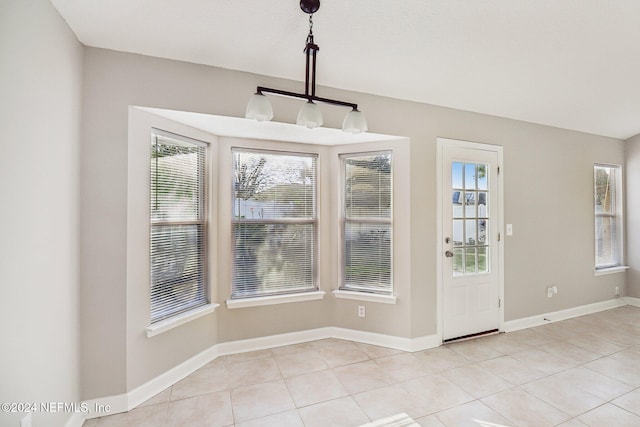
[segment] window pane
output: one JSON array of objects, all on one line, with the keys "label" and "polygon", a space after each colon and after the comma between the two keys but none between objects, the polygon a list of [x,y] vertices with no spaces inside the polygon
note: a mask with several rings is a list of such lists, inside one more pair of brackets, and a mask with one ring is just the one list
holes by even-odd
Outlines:
[{"label": "window pane", "polygon": [[476,227],[476,221],[474,220],[465,220],[465,245],[468,246],[472,246],[477,244]]},{"label": "window pane", "polygon": [[374,224],[370,223],[356,223],[346,222],[345,227],[345,285],[350,288],[373,291],[388,290],[391,285],[391,225],[387,223]]},{"label": "window pane", "polygon": [[473,190],[477,188],[476,183],[476,164],[464,164],[465,185],[465,189],[469,190]]},{"label": "window pane", "polygon": [[452,214],[454,218],[463,218],[463,205],[464,195],[462,191],[457,190],[453,191],[452,202]]},{"label": "window pane", "polygon": [[288,218],[315,218],[316,156],[306,155],[275,154],[263,152],[254,152],[234,151],[234,197],[233,214],[235,219],[264,220]]},{"label": "window pane", "polygon": [[594,165],[594,201],[595,223],[595,263],[597,269],[622,265],[622,237],[619,231],[622,220],[622,211],[618,208],[621,204],[619,190],[619,166]]},{"label": "window pane", "polygon": [[343,156],[344,203],[343,232],[343,279],[341,289],[389,294],[393,291],[392,284],[392,153],[374,153]]},{"label": "window pane", "polygon": [[315,224],[279,224],[237,223],[233,225],[234,243],[234,262],[232,298],[237,298],[302,291],[314,290],[315,242]]},{"label": "window pane", "polygon": [[487,247],[478,247],[477,250],[477,254],[478,258],[477,263],[478,269],[478,273],[485,273],[489,272],[488,267],[488,256],[489,248]]},{"label": "window pane", "polygon": [[488,165],[484,164],[478,164],[477,167],[477,175],[478,189],[481,190],[488,190]]},{"label": "window pane", "polygon": [[465,191],[465,217],[470,218],[476,217],[476,196],[475,192],[471,191]]},{"label": "window pane", "polygon": [[[490,264],[489,239],[490,212],[488,210],[488,200],[490,196],[488,188],[489,173],[489,165],[472,163],[452,162],[452,170],[454,170],[454,176],[460,176],[465,188],[461,190],[452,187],[452,246],[454,250],[453,264],[454,276],[472,275],[487,272]],[[460,202],[461,206],[456,206],[456,202]]]},{"label": "window pane", "polygon": [[463,263],[464,253],[464,249],[460,248],[456,248],[452,250],[454,255],[453,258],[453,276],[460,276],[464,275],[464,267]]},{"label": "window pane", "polygon": [[178,137],[172,138],[153,134],[150,159],[150,280],[151,324],[202,305],[208,302],[206,264],[206,144]]},{"label": "window pane", "polygon": [[233,240],[234,248],[232,299],[317,290],[315,277],[316,265],[316,235],[317,231],[316,204],[317,156],[313,154],[279,153],[246,150],[233,150],[234,158]]},{"label": "window pane", "polygon": [[477,244],[479,245],[483,245],[487,244],[488,224],[488,220],[484,219],[481,219],[477,221],[478,238]]},{"label": "window pane", "polygon": [[476,248],[466,248],[465,253],[466,251],[465,258],[465,274],[472,274],[477,272],[477,271]]},{"label": "window pane", "polygon": [[462,246],[464,237],[463,238],[464,232],[464,221],[462,220],[453,220],[453,229],[452,240],[453,246]]},{"label": "window pane", "polygon": [[391,218],[391,154],[376,154],[376,155],[362,156],[345,158],[345,215],[350,218]]},{"label": "window pane", "polygon": [[615,217],[604,217],[596,216],[596,266],[610,266],[619,265],[619,259],[617,239],[617,221]]},{"label": "window pane", "polygon": [[463,189],[463,164],[458,162],[453,162],[452,165],[452,188],[457,189]]},{"label": "window pane", "polygon": [[167,140],[157,137],[159,141],[151,146],[151,191],[150,196],[152,220],[176,221],[199,219],[203,208],[199,190],[202,185],[205,148],[197,145],[180,145],[178,141]]},{"label": "window pane", "polygon": [[615,207],[615,180],[613,176],[613,167],[596,166],[594,169],[595,191],[595,210],[596,214],[601,213],[607,213],[611,214],[614,213]]},{"label": "window pane", "polygon": [[204,249],[204,227],[200,225],[159,225],[151,227],[151,318],[155,321],[161,320],[171,315],[206,303],[205,292],[205,275],[203,259]]},{"label": "window pane", "polygon": [[489,217],[489,213],[487,207],[488,206],[487,201],[488,193],[486,192],[478,192],[478,217],[485,218]]}]

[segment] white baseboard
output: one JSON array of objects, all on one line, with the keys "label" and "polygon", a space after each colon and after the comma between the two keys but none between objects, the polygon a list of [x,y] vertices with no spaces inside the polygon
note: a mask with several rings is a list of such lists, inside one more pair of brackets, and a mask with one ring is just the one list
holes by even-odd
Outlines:
[{"label": "white baseboard", "polygon": [[[326,327],[315,329],[250,339],[227,342],[215,345],[140,386],[125,394],[89,400],[85,402],[90,410],[83,416],[82,420],[129,411],[192,373],[203,366],[220,356],[260,350],[330,338],[342,339],[412,352],[440,346],[441,342],[436,335],[432,335],[411,339],[363,331],[334,327]],[[83,423],[70,419],[65,427],[79,427]]]},{"label": "white baseboard", "polygon": [[[338,327],[325,327],[315,329],[217,344],[131,391],[125,394],[90,400],[86,402],[89,409],[87,414],[71,417],[64,427],[80,427],[85,417],[88,419],[128,411],[154,396],[220,356],[272,348],[329,338],[336,338],[412,352],[420,351],[441,346],[441,338],[436,334],[413,338],[406,338]],[[504,322],[504,332],[510,332],[568,319],[626,305],[630,305],[640,307],[640,298],[625,297],[615,299]],[[110,408],[108,413],[99,409]]]},{"label": "white baseboard", "polygon": [[227,355],[267,349],[283,346],[302,343],[322,339],[331,338],[332,327],[320,328],[268,336],[220,343],[215,346],[218,350],[218,355]]},{"label": "white baseboard", "polygon": [[629,305],[636,307],[640,307],[640,298],[630,297],[624,297],[625,302]]},{"label": "white baseboard", "polygon": [[335,327],[333,327],[332,337],[342,339],[368,344],[391,348],[409,352],[419,351],[440,346],[441,342],[436,335],[432,335],[415,338],[405,338],[369,332]]},{"label": "white baseboard", "polygon": [[[504,332],[511,332],[532,327],[540,326],[546,324],[594,313],[622,306],[629,304],[626,297],[609,300],[600,302],[548,313],[533,316],[504,322]],[[637,301],[640,303],[640,299]]]},{"label": "white baseboard", "polygon": [[212,346],[169,370],[165,372],[144,384],[127,393],[128,400],[127,402],[129,410],[136,407],[147,400],[191,374],[219,356],[218,350],[217,346]]}]

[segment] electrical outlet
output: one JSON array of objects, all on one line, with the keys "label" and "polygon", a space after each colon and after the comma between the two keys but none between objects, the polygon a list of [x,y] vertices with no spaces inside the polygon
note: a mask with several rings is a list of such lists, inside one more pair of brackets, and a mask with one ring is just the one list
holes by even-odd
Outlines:
[{"label": "electrical outlet", "polygon": [[618,297],[620,296],[620,290],[619,286],[616,286],[615,289],[615,296]]},{"label": "electrical outlet", "polygon": [[558,293],[558,289],[556,285],[552,285],[554,286],[549,286],[547,289],[547,297],[550,298],[551,298]]},{"label": "electrical outlet", "polygon": [[358,317],[364,318],[366,314],[365,310],[365,306],[361,305],[359,306],[358,307]]}]

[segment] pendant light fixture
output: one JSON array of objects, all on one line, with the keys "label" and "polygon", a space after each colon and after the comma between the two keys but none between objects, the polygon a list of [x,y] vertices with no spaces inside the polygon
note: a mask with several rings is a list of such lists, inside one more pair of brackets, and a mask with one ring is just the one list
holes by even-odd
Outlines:
[{"label": "pendant light fixture", "polygon": [[358,133],[367,131],[367,123],[363,113],[358,110],[357,104],[320,97],[316,96],[316,58],[319,47],[314,41],[312,16],[320,8],[320,0],[300,0],[300,9],[309,15],[309,30],[304,51],[306,60],[305,93],[303,94],[258,86],[255,93],[250,99],[246,110],[245,117],[259,121],[270,121],[273,117],[273,109],[265,93],[294,98],[298,98],[306,100],[298,114],[296,124],[312,129],[321,126],[323,122],[322,114],[316,102],[331,104],[351,108],[344,120],[342,129],[346,132]]}]

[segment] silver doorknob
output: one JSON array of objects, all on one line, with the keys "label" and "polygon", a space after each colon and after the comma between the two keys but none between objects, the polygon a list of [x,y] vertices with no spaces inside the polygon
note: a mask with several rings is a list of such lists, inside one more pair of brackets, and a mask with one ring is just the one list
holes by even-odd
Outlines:
[{"label": "silver doorknob", "polygon": [[445,256],[448,257],[452,257],[454,256],[453,252],[452,252],[448,250],[445,252]]}]

